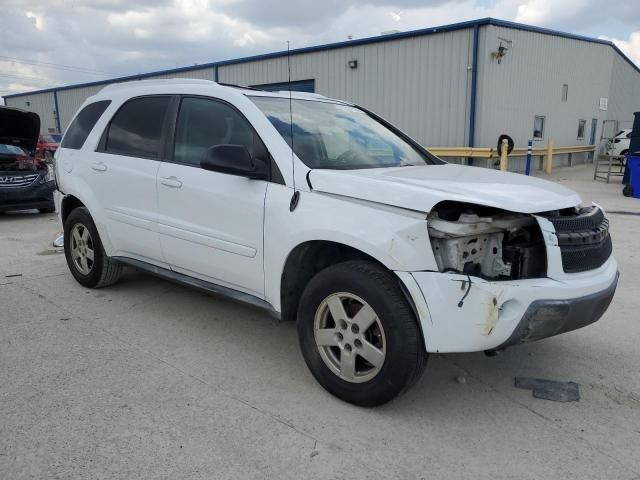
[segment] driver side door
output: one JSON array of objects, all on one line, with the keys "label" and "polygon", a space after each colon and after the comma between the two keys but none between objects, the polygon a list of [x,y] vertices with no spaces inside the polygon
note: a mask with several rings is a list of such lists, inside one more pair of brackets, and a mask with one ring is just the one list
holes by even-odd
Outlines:
[{"label": "driver side door", "polygon": [[264,298],[263,237],[264,203],[268,182],[201,169],[200,163],[209,148],[216,145],[244,145],[256,157],[264,146],[250,124],[239,111],[224,101],[203,97],[182,97],[176,116],[173,143],[169,150],[168,159],[160,167],[157,179],[158,203],[159,207],[158,230],[164,258],[174,271]]}]

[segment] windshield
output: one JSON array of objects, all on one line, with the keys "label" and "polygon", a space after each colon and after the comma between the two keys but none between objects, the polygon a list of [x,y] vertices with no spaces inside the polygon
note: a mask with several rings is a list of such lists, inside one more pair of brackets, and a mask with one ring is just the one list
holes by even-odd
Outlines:
[{"label": "windshield", "polygon": [[398,135],[365,112],[352,106],[329,102],[292,99],[291,104],[293,124],[291,127],[290,100],[286,98],[251,96],[251,100],[260,108],[285,140],[291,147],[291,134],[293,129],[293,151],[308,167],[318,169],[354,169],[422,165],[433,163],[429,158]]},{"label": "windshield", "polygon": [[26,155],[26,153],[20,148],[16,146],[7,144],[0,144],[0,155],[9,155],[13,156],[18,155]]},{"label": "windshield", "polygon": [[24,150],[16,146],[7,144],[0,144],[0,173],[11,172],[33,171],[34,172],[45,167],[45,165],[41,161],[29,156]]}]

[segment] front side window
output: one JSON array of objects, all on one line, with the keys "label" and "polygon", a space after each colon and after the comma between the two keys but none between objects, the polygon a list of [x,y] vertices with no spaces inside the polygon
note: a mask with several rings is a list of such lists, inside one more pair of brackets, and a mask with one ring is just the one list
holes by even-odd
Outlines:
[{"label": "front side window", "polygon": [[533,139],[538,140],[540,140],[544,138],[544,134],[545,118],[544,116],[535,116],[534,120]]},{"label": "front side window", "polygon": [[109,125],[104,152],[114,154],[156,159],[160,158],[162,131],[170,100],[169,96],[152,96],[132,99],[125,103],[114,116]]},{"label": "front side window", "polygon": [[310,168],[327,169],[353,169],[419,165],[435,162],[396,133],[364,111],[354,107],[338,103],[295,99],[291,101],[287,98],[252,96],[251,100],[260,108],[284,139],[293,149],[296,155]]},{"label": "front side window", "polygon": [[205,157],[209,148],[218,145],[229,144],[246,146],[249,151],[253,151],[254,134],[252,129],[245,118],[233,108],[226,104],[219,101],[201,98],[184,98],[181,103],[177,121],[174,152],[174,161],[185,164],[198,165]]},{"label": "front side window", "polygon": [[89,104],[82,109],[75,118],[67,130],[61,145],[62,148],[76,149],[80,149],[83,145],[94,126],[111,102],[106,100]]}]

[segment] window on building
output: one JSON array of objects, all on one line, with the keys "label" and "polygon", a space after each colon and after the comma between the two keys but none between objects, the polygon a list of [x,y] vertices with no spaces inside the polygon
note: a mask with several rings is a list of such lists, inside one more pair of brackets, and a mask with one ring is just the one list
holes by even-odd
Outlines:
[{"label": "window on building", "polygon": [[545,117],[543,116],[535,116],[534,118],[533,140],[540,140],[544,138]]},{"label": "window on building", "polygon": [[194,165],[200,165],[210,147],[223,144],[245,145],[249,151],[253,151],[254,134],[252,128],[244,117],[229,105],[218,101],[199,98],[184,98],[180,107],[176,131],[174,161]]},{"label": "window on building", "polygon": [[111,102],[109,101],[99,101],[90,104],[83,108],[80,112],[74,119],[67,130],[61,145],[62,148],[76,149],[80,149],[83,145],[95,124]]},{"label": "window on building", "polygon": [[168,96],[153,96],[133,99],[127,102],[120,108],[111,121],[106,138],[105,152],[115,154],[156,159],[160,157],[162,130],[170,99]]},{"label": "window on building", "polygon": [[577,138],[579,140],[583,140],[584,138],[584,134],[586,122],[586,120],[582,119],[580,119],[578,123],[578,127]]},{"label": "window on building", "polygon": [[562,102],[567,102],[568,98],[568,84],[563,84],[562,87]]}]

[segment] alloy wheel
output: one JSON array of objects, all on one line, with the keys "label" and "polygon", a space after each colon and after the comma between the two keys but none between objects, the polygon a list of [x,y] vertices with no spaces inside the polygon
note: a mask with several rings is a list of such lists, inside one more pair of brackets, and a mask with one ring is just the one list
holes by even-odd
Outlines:
[{"label": "alloy wheel", "polygon": [[72,228],[71,237],[71,255],[75,268],[83,275],[88,275],[93,268],[95,255],[93,241],[88,228],[82,224],[78,223]]},{"label": "alloy wheel", "polygon": [[361,298],[351,293],[342,292],[329,295],[320,304],[316,312],[314,322],[314,333],[315,341],[321,357],[325,364],[335,374],[344,380],[353,383],[361,383],[370,380],[379,373],[384,363],[386,355],[386,341],[383,327],[378,316],[371,306]]}]

